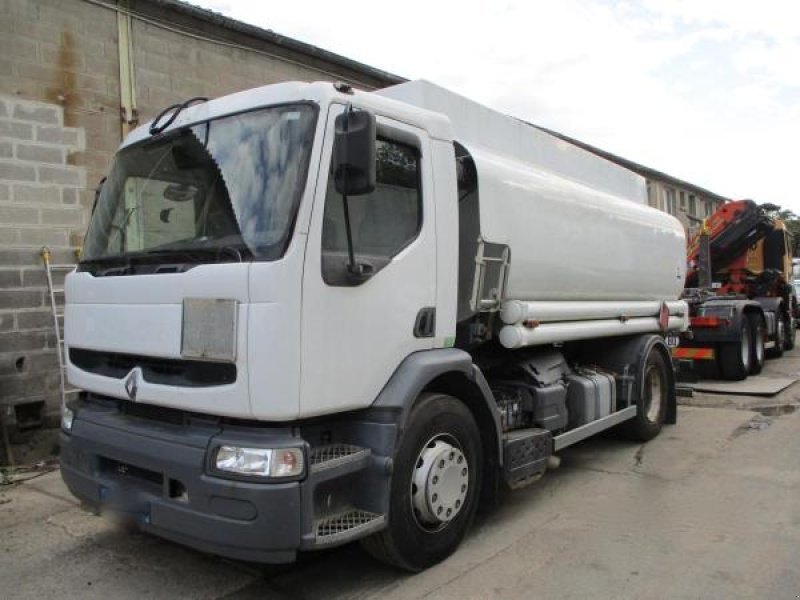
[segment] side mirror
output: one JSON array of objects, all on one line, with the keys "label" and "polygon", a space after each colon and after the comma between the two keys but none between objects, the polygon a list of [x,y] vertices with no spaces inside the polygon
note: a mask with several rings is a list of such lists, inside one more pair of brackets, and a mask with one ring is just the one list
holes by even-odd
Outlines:
[{"label": "side mirror", "polygon": [[376,187],[376,120],[374,114],[364,110],[354,111],[348,108],[345,112],[337,116],[335,122],[335,135],[333,153],[333,165],[335,189],[342,195],[361,195],[371,193]]}]

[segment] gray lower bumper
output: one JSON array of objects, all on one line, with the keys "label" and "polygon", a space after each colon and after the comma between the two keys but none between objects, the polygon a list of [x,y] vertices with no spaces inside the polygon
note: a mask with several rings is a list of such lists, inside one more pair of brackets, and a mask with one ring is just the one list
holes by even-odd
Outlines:
[{"label": "gray lower bumper", "polygon": [[[141,529],[200,550],[242,560],[273,563],[293,561],[302,542],[304,525],[309,519],[304,510],[302,482],[276,483],[256,483],[229,480],[207,475],[205,467],[207,446],[220,429],[212,425],[205,427],[155,426],[117,415],[99,413],[90,419],[76,418],[71,434],[61,434],[62,476],[71,492],[80,499],[100,509],[126,514],[134,518]],[[286,443],[288,432],[281,437]]]}]

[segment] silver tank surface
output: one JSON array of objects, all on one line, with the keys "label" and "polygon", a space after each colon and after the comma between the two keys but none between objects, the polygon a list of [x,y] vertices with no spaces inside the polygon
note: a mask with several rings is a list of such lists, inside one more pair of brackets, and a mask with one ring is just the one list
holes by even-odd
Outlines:
[{"label": "silver tank surface", "polygon": [[377,93],[446,115],[452,122],[455,140],[462,144],[475,160],[478,176],[480,235],[486,241],[510,246],[510,266],[505,298],[524,300],[576,300],[592,301],[671,300],[679,298],[685,276],[685,233],[676,218],[647,206],[646,183],[641,176],[520,121],[487,108],[425,81],[415,81],[388,88]]}]

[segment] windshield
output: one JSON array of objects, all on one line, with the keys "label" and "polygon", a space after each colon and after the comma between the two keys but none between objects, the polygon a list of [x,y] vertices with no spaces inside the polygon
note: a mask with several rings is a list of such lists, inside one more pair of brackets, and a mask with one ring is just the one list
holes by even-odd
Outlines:
[{"label": "windshield", "polygon": [[228,261],[252,257],[269,260],[280,258],[286,249],[305,182],[316,121],[316,109],[310,105],[291,105],[260,110],[217,119],[169,132],[161,137],[144,141],[119,152],[100,194],[89,226],[81,260],[89,263],[184,253],[182,260],[203,261],[207,260]]}]

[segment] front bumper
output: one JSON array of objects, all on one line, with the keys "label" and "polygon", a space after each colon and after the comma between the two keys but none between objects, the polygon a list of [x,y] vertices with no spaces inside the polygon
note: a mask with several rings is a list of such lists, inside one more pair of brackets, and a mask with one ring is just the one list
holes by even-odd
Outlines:
[{"label": "front bumper", "polygon": [[[127,515],[143,530],[200,550],[236,559],[269,563],[292,562],[303,542],[303,532],[311,527],[310,504],[304,501],[304,482],[268,483],[231,480],[209,475],[206,466],[207,450],[217,436],[228,441],[237,439],[236,428],[224,429],[212,420],[180,424],[156,423],[121,413],[113,408],[78,408],[71,433],[61,433],[61,472],[66,485],[76,497],[102,510]],[[259,429],[259,440],[264,444],[297,445],[299,440],[287,429]],[[252,432],[240,433],[243,442],[252,441]]]}]

